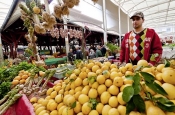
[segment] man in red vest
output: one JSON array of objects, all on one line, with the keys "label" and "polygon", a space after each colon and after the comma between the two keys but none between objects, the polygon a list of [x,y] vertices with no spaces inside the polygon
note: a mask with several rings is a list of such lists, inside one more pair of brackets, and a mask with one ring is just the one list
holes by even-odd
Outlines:
[{"label": "man in red vest", "polygon": [[157,34],[154,30],[154,29],[145,28],[141,25],[144,23],[144,14],[141,12],[137,12],[133,14],[130,19],[132,20],[133,28],[133,30],[128,33],[126,33],[123,40],[122,40],[120,56],[120,63],[131,63],[135,65],[136,65],[139,60],[143,59],[148,61],[151,65],[155,65],[160,59],[162,54],[162,47],[159,36]]}]

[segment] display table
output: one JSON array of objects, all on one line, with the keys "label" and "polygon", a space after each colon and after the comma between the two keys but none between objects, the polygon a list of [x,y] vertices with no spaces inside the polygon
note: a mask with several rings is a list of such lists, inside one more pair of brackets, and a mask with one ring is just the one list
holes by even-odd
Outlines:
[{"label": "display table", "polygon": [[8,109],[3,115],[35,115],[33,106],[32,105],[29,101],[27,97],[25,96],[27,95],[21,95],[23,96],[19,98],[17,102]]},{"label": "display table", "polygon": [[64,64],[67,59],[68,58],[49,58],[51,59],[46,59],[44,60],[46,65],[50,65],[59,64]]}]

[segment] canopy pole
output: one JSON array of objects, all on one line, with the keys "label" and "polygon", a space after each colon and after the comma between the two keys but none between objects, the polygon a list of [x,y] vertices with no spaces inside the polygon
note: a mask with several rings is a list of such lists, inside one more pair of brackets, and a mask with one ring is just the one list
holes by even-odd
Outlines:
[{"label": "canopy pole", "polygon": [[129,21],[130,19],[129,14],[127,19],[128,23],[128,33],[130,30],[130,25]]},{"label": "canopy pole", "polygon": [[3,57],[2,42],[1,37],[1,32],[0,34],[0,66],[2,64],[4,60]]},{"label": "canopy pole", "polygon": [[[67,35],[65,38],[66,53],[68,56],[69,48],[69,40]],[[64,29],[67,29],[67,17],[65,16],[63,16]]]},{"label": "canopy pole", "polygon": [[104,46],[107,42],[107,27],[106,14],[106,0],[103,0],[103,13],[102,11],[103,17],[103,22],[104,36]]},{"label": "canopy pole", "polygon": [[119,46],[121,46],[121,21],[120,8],[120,4],[118,7],[118,14],[119,26]]}]

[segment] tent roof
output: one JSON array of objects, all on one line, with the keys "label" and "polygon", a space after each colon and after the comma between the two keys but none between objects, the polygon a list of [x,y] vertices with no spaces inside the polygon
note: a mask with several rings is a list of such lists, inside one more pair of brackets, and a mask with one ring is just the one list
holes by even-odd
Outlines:
[{"label": "tent roof", "polygon": [[0,3],[0,28],[1,28],[3,24],[10,9],[13,2],[13,0],[1,0]]},{"label": "tent roof", "polygon": [[137,11],[141,11],[143,12],[145,17],[145,21],[144,26],[147,27],[153,27],[151,28],[162,27],[169,26],[173,24],[175,24],[175,19],[174,21],[175,15],[175,0],[111,0],[113,3],[121,7],[122,10],[130,16],[132,16],[133,13]]}]

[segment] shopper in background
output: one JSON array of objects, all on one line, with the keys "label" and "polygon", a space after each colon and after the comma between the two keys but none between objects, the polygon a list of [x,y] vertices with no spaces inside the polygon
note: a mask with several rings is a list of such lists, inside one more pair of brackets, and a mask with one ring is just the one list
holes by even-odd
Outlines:
[{"label": "shopper in background", "polygon": [[102,55],[101,48],[98,44],[96,52],[96,57],[102,57]]},{"label": "shopper in background", "polygon": [[94,50],[92,49],[91,49],[89,54],[89,58],[92,59],[96,57],[96,54]]},{"label": "shopper in background", "polygon": [[69,63],[73,65],[74,58],[73,51],[71,48],[68,54],[68,61],[71,62]]},{"label": "shopper in background", "polygon": [[136,65],[138,61],[142,59],[146,60],[152,65],[156,64],[160,59],[162,54],[162,47],[159,36],[157,34],[153,29],[145,28],[141,25],[144,23],[144,14],[141,12],[137,12],[133,14],[130,19],[132,20],[133,30],[128,33],[126,33],[123,40],[121,45],[120,60],[120,64],[124,62],[127,63],[131,62],[132,64]]},{"label": "shopper in background", "polygon": [[76,54],[76,59],[80,59],[83,60],[83,53],[82,55],[81,47],[77,47]]},{"label": "shopper in background", "polygon": [[106,52],[106,49],[104,45],[103,45],[101,49],[102,56],[105,56]]}]

